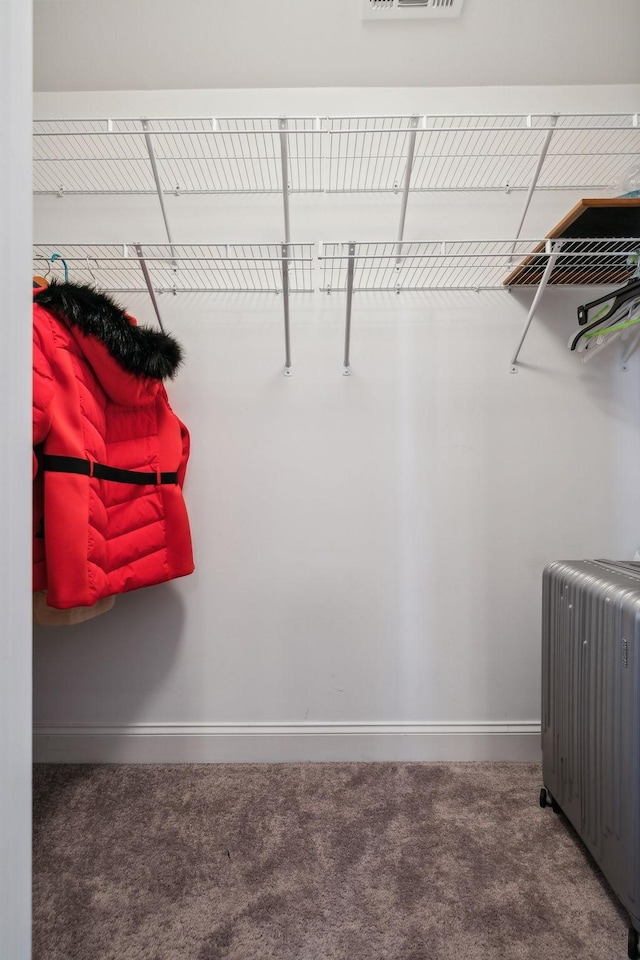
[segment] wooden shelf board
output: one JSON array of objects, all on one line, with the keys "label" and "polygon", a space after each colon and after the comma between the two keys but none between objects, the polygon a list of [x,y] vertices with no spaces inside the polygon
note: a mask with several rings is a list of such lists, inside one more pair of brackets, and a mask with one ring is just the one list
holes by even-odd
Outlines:
[{"label": "wooden shelf board", "polygon": [[[640,198],[597,198],[580,200],[569,212],[547,235],[548,239],[594,240],[598,238],[609,238],[640,237]],[[605,271],[600,261],[596,272],[593,265],[597,262],[598,251],[596,245],[592,242],[585,247],[584,262],[576,260],[575,253],[579,251],[579,244],[572,244],[571,249],[573,256],[564,258],[559,254],[548,282],[554,285],[599,283],[597,284],[623,283],[630,279],[625,253],[621,253],[619,260],[611,257],[610,268]],[[547,262],[544,243],[540,243],[503,281],[505,286],[534,285],[539,283]]]}]

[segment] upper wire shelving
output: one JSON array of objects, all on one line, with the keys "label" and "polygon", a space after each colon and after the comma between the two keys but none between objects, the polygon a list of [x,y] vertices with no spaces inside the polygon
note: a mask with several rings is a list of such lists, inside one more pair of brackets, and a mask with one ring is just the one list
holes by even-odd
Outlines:
[{"label": "upper wire shelving", "polygon": [[[571,248],[572,238],[539,241],[536,247],[519,238],[535,190],[579,190],[582,195],[611,190],[640,155],[639,114],[431,114],[325,117],[148,118],[39,120],[34,123],[34,187],[36,194],[157,194],[169,242],[164,248],[132,245],[136,257],[92,254],[77,246],[76,276],[98,279],[106,289],[141,290],[140,271],[156,307],[155,292],[193,290],[250,292],[283,289],[288,344],[288,293],[312,287],[311,259],[305,246],[291,244],[289,196],[298,193],[356,194],[394,192],[401,196],[397,238],[380,244],[321,244],[322,290],[347,290],[347,315],[350,320],[352,294],[358,290],[503,289],[510,270],[518,269],[507,285],[538,285],[525,330],[525,334],[545,285],[622,282],[628,270],[619,257],[627,254],[627,240],[598,237],[592,248]],[[252,194],[280,194],[284,215],[283,242],[271,245],[178,246],[172,234],[165,199],[168,194]],[[409,195],[429,191],[526,191],[518,226],[509,240],[406,243],[404,232]]]},{"label": "upper wire shelving", "polygon": [[[327,122],[330,140],[328,192],[400,192],[406,181],[407,167],[411,167],[411,191],[460,191],[527,190],[535,177],[537,189],[601,190],[611,186],[640,152],[640,131],[637,114],[549,115],[426,115],[329,118]],[[541,157],[545,165],[536,179],[536,170]]]},{"label": "upper wire shelving", "polygon": [[167,193],[277,193],[283,190],[282,159],[285,144],[288,192],[401,192],[410,168],[411,191],[468,190],[524,190],[530,188],[542,153],[545,161],[535,186],[540,189],[602,190],[611,186],[640,152],[638,114],[416,115],[387,116],[214,118],[155,118],[38,120],[34,121],[34,192],[48,194],[155,193],[156,183],[148,146],[151,142],[161,189]]},{"label": "upper wire shelving", "polygon": [[321,190],[321,132],[316,118],[260,118],[171,118],[52,120],[34,121],[34,189],[36,194],[155,194],[159,189],[168,194],[251,193],[281,193],[285,179],[289,194]]}]

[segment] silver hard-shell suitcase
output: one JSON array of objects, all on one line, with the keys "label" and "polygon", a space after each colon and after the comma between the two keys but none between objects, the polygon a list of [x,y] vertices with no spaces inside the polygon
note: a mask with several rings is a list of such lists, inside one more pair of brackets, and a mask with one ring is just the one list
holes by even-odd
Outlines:
[{"label": "silver hard-shell suitcase", "polygon": [[542,741],[544,786],[540,798],[541,806],[552,805],[556,812],[562,811],[574,826],[630,916],[628,956],[637,960],[640,952],[640,564],[601,560],[548,563],[543,576],[542,672]]}]

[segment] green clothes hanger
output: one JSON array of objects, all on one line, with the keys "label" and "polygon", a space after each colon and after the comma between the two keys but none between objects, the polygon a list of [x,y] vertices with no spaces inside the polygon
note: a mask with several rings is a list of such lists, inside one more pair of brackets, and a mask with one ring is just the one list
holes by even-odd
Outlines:
[{"label": "green clothes hanger", "polygon": [[584,339],[589,339],[607,335],[615,331],[619,331],[631,327],[640,323],[640,314],[634,318],[618,323],[600,330],[594,330],[584,334]]}]

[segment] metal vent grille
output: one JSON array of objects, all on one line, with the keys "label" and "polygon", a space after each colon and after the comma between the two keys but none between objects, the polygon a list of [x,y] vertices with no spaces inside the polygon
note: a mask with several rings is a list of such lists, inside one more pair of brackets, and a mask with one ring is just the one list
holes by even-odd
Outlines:
[{"label": "metal vent grille", "polygon": [[387,19],[395,18],[399,19],[420,18],[454,18],[460,16],[464,0],[363,0],[363,19]]},{"label": "metal vent grille", "polygon": [[456,0],[398,0],[398,7],[402,8],[417,7],[428,7],[435,8],[458,7],[461,5],[456,3]]}]

